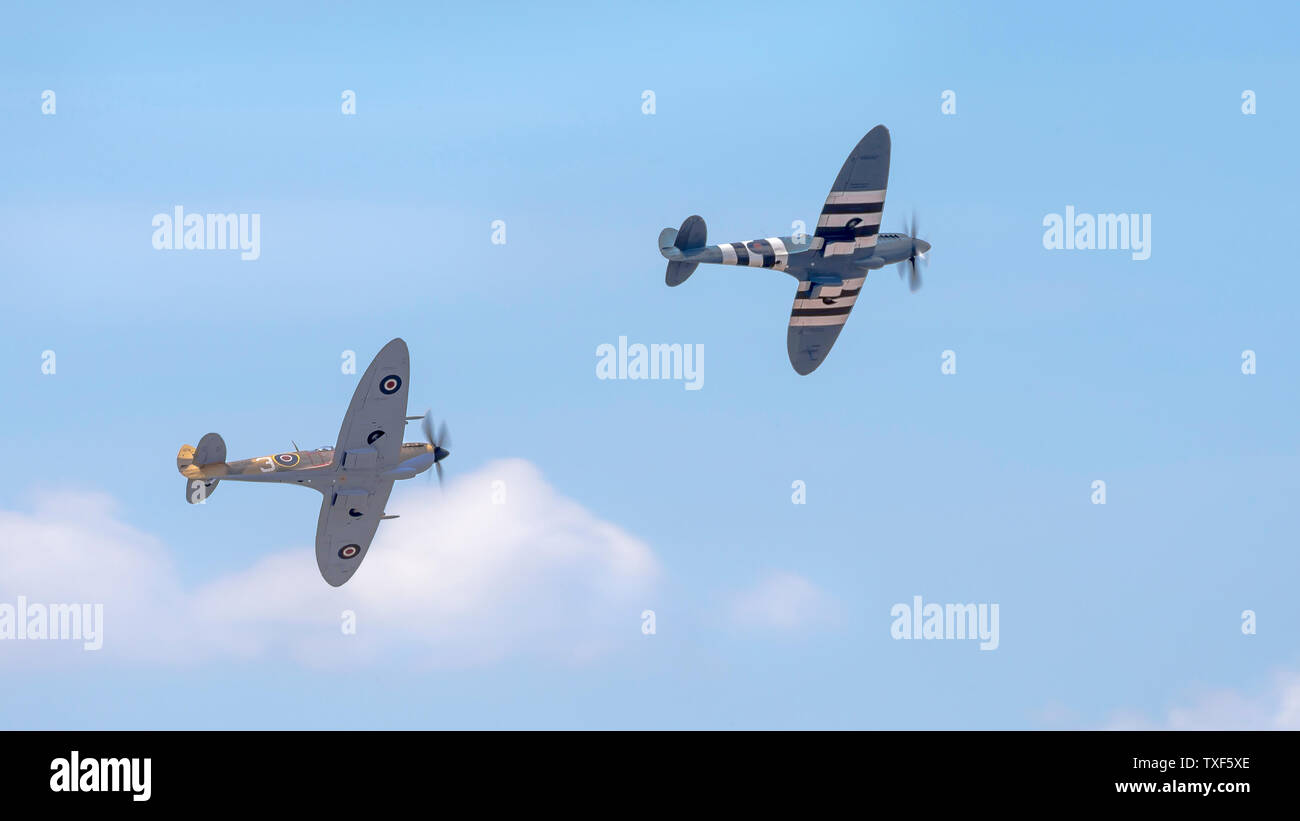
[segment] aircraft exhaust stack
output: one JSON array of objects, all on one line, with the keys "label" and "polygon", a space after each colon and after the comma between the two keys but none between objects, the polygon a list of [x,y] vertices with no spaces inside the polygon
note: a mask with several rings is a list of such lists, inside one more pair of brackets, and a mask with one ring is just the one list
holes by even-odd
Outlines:
[{"label": "aircraft exhaust stack", "polygon": [[670,260],[666,270],[665,280],[667,285],[676,286],[682,283],[695,271],[699,263],[682,261],[686,253],[704,248],[707,243],[707,227],[703,218],[693,214],[684,221],[679,229],[666,228],[660,233],[659,242],[661,254]]}]

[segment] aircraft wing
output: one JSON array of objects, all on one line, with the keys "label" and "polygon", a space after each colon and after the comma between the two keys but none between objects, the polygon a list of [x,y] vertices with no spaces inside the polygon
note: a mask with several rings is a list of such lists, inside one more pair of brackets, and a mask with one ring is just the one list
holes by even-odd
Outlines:
[{"label": "aircraft wing", "polygon": [[409,370],[409,352],[404,340],[397,338],[385,345],[361,377],[342,424],[334,457],[340,470],[376,470],[380,472],[395,467],[399,459],[405,424]]},{"label": "aircraft wing", "polygon": [[841,331],[856,301],[865,278],[861,274],[847,278],[830,275],[821,275],[800,282],[793,303],[787,334],[787,346],[789,359],[796,372],[804,376],[816,369],[828,354]]},{"label": "aircraft wing", "polygon": [[410,353],[404,341],[399,338],[391,341],[379,352],[360,379],[342,424],[334,455],[338,477],[329,488],[322,489],[325,495],[318,523],[316,543],[317,562],[323,577],[331,586],[339,586],[348,580],[364,558],[375,533],[393,484],[392,480],[380,480],[377,475],[398,465],[405,424]]},{"label": "aircraft wing", "polygon": [[820,216],[814,237],[823,239],[823,256],[850,255],[875,246],[883,211],[889,170],[891,143],[888,128],[879,124],[863,137],[843,165],[833,184]]},{"label": "aircraft wing", "polygon": [[376,532],[394,483],[390,480],[371,479],[367,482],[339,482],[333,491],[326,491],[319,518],[316,537],[316,556],[321,574],[329,585],[339,587],[350,579],[364,558]]},{"label": "aircraft wing", "polygon": [[[822,210],[814,235],[813,248],[819,247],[829,270],[800,281],[793,303],[787,336],[788,357],[797,373],[805,375],[815,370],[828,354],[847,320],[864,281],[860,268],[847,266],[847,261],[855,255],[869,254],[877,243],[887,186],[891,145],[888,129],[879,124],[863,137],[846,160],[835,180]],[[833,264],[837,256],[845,260],[843,267]],[[832,272],[838,270],[851,275],[841,276]]]}]

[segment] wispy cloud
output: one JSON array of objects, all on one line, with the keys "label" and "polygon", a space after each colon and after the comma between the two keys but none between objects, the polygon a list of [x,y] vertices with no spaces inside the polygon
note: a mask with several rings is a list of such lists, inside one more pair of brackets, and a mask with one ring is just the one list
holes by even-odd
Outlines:
[{"label": "wispy cloud", "polygon": [[1266,686],[1254,694],[1232,689],[1211,690],[1198,695],[1187,705],[1168,708],[1164,716],[1156,720],[1135,711],[1123,711],[1115,713],[1106,724],[1105,729],[1126,730],[1143,729],[1193,730],[1300,730],[1300,674],[1293,672],[1278,672]]},{"label": "wispy cloud", "polygon": [[[112,656],[161,663],[202,663],[214,660],[287,656],[309,665],[351,664],[398,656],[419,664],[470,666],[523,655],[578,662],[599,654],[620,641],[640,639],[640,615],[659,574],[658,560],[646,544],[559,494],[529,462],[508,459],[449,482],[446,494],[430,499],[427,485],[400,487],[391,506],[402,518],[386,522],[355,578],[342,588],[331,588],[318,576],[309,523],[301,547],[272,553],[250,567],[191,588],[183,585],[172,557],[186,545],[170,545],[117,519],[111,497],[95,494],[45,494],[26,512],[0,511],[0,601],[13,602],[20,593],[30,601],[104,603],[104,650],[88,654],[54,642],[0,642],[0,665],[17,660],[75,663]],[[493,504],[492,482],[505,482],[506,503]],[[356,633],[343,634],[344,610],[355,613]]]},{"label": "wispy cloud", "polygon": [[775,572],[764,577],[755,586],[733,595],[729,603],[729,615],[733,624],[742,628],[783,632],[795,632],[829,624],[837,620],[837,602],[832,596],[804,577],[791,572]]}]

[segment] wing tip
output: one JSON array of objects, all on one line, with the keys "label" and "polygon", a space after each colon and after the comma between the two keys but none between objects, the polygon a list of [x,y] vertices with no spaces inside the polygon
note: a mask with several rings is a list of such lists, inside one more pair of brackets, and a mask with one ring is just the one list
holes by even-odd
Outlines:
[{"label": "wing tip", "polygon": [[405,354],[409,354],[409,349],[405,340],[401,337],[395,337],[383,346],[377,355],[377,357],[384,354],[388,354],[399,351]]},{"label": "wing tip", "polygon": [[827,358],[844,326],[840,325],[813,327],[789,327],[787,337],[787,351],[789,360],[794,370],[801,376],[809,375],[819,367]]}]

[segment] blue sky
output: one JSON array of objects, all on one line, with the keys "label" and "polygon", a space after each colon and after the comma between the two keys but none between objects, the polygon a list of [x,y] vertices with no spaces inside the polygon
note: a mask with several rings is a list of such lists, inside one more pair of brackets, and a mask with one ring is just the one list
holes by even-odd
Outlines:
[{"label": "blue sky", "polygon": [[[131,573],[61,584],[78,559],[147,543],[168,594],[115,636],[109,607],[104,652],[0,643],[3,727],[826,727],[951,728],[1277,723],[1300,668],[1294,504],[1298,448],[1294,254],[1297,95],[1296,11],[1266,6],[1016,4],[994,12],[958,4],[588,6],[229,6],[199,16],[179,6],[7,8],[0,32],[0,266],[6,295],[0,361],[5,397],[0,511],[23,528],[0,532],[0,602],[20,594],[140,600]],[[233,458],[333,443],[356,379],[339,372],[341,351],[355,350],[360,366],[394,335],[410,344],[412,414],[430,406],[455,432],[447,498],[421,478],[398,488],[391,511],[430,510],[430,551],[475,550],[496,524],[464,514],[502,468],[575,507],[574,553],[538,552],[522,537],[503,556],[540,557],[506,604],[486,574],[479,608],[442,624],[459,639],[431,638],[419,614],[441,613],[454,585],[412,594],[423,607],[366,620],[386,599],[362,571],[339,592],[301,588],[318,621],[294,622],[295,597],[269,617],[248,616],[249,647],[204,645],[182,659],[150,651],[170,605],[258,613],[275,588],[234,585],[267,557],[310,550],[319,499],[297,491],[229,485],[201,509],[183,504],[173,454],[211,429],[223,433]],[[797,218],[811,223],[848,150],[877,122],[892,129],[893,160],[884,225],[896,231],[915,208],[933,250],[924,288],[913,296],[890,269],[874,274],[827,363],[807,378],[792,372],[784,348],[792,282],[780,273],[704,267],[683,287],[666,289],[655,240],[661,228],[702,213],[714,242],[787,234]],[[1000,605],[1000,648],[983,653],[970,641],[892,641],[890,607],[913,599]],[[220,251],[155,251],[150,219],[174,208],[261,214],[261,259]],[[1044,250],[1042,219],[1065,210],[1151,214],[1153,254]],[[595,379],[596,347],[618,340],[704,345],[705,385]],[[351,607],[383,638],[365,658],[339,648],[337,609]],[[630,545],[653,564],[622,596],[608,593],[609,553]],[[15,535],[51,533],[63,519],[89,524],[47,560]],[[472,657],[480,632],[503,642],[490,659]],[[342,90],[356,91],[356,116],[339,113]],[[940,374],[942,351],[957,352],[958,374]],[[41,115],[42,90],[57,92],[57,114]],[[1258,634],[1241,634],[1244,609],[1258,613]],[[1258,374],[1240,373],[1244,349],[1258,354]],[[641,634],[643,608],[656,611],[657,634]],[[807,483],[807,505],[791,504],[792,481]],[[43,350],[57,352],[57,374],[41,374]],[[1095,479],[1107,482],[1107,504],[1090,504]],[[492,221],[506,221],[507,243],[491,244]],[[1243,89],[1257,94],[1257,114],[1241,113]],[[939,111],[945,89],[956,91],[957,114]],[[368,561],[382,560],[387,523]]]}]

